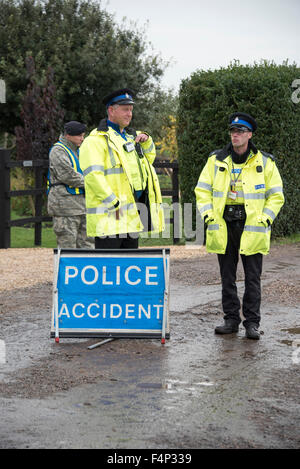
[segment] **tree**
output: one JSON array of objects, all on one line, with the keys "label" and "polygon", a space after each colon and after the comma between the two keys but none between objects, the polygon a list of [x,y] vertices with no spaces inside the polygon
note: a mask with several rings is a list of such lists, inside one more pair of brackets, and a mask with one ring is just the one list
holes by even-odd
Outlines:
[{"label": "tree", "polygon": [[156,141],[156,144],[159,149],[161,154],[171,161],[176,160],[178,156],[178,150],[176,134],[176,118],[173,114],[169,116],[169,124],[162,127],[163,135],[160,141]]},{"label": "tree", "polygon": [[280,65],[265,61],[251,65],[241,66],[237,60],[228,67],[213,71],[200,70],[182,82],[179,97],[178,126],[177,133],[179,153],[180,179],[182,202],[195,202],[194,190],[200,173],[207,160],[209,154],[214,150],[223,148],[229,141],[228,132],[228,118],[231,113],[238,111],[246,112],[254,116],[258,123],[258,128],[253,137],[253,141],[258,148],[274,155],[284,183],[285,204],[274,224],[272,232],[275,236],[284,236],[300,231],[300,221],[298,209],[300,202],[299,180],[300,166],[300,106],[295,97],[294,83],[300,75],[300,68],[295,64],[290,65],[286,62]]},{"label": "tree", "polygon": [[[23,125],[15,127],[16,141],[16,158],[19,160],[25,160],[48,159],[49,151],[52,144],[56,141],[63,126],[64,111],[60,107],[55,96],[56,91],[53,80],[53,71],[51,67],[48,67],[44,86],[40,86],[37,82],[35,64],[32,57],[27,57],[26,62],[27,79],[29,80],[25,96],[22,101],[20,116]],[[13,207],[19,214],[30,213],[35,214],[35,204],[31,194],[26,201],[22,200],[14,200]],[[23,187],[30,187],[32,184],[32,168],[27,168],[27,171],[18,172],[19,179],[21,179]],[[39,173],[42,179],[43,173]],[[43,175],[46,176],[47,169]]]},{"label": "tree", "polygon": [[53,81],[53,71],[50,66],[47,71],[45,86],[43,88],[37,84],[35,66],[33,58],[29,57],[26,61],[26,66],[29,83],[23,101],[20,115],[23,125],[15,127],[16,141],[16,158],[22,160],[47,159],[51,145],[56,141],[63,126],[64,111],[60,107],[55,97],[56,90]]},{"label": "tree", "polygon": [[27,56],[31,56],[35,59],[36,73],[39,81],[44,79],[49,65],[53,69],[58,101],[66,111],[66,120],[74,119],[82,121],[93,127],[98,124],[99,119],[105,115],[105,109],[102,103],[103,97],[115,88],[130,87],[136,91],[138,100],[146,106],[140,106],[134,118],[138,122],[146,122],[152,105],[151,100],[146,100],[145,96],[154,96],[159,88],[159,80],[166,66],[159,55],[146,55],[147,44],[144,38],[146,33],[137,27],[126,28],[115,24],[112,16],[101,8],[100,4],[93,0],[0,0],[0,77],[5,80],[7,89],[7,103],[2,105],[2,112],[0,118],[0,131],[13,131],[20,122],[19,110],[21,100],[26,88],[25,65]]}]

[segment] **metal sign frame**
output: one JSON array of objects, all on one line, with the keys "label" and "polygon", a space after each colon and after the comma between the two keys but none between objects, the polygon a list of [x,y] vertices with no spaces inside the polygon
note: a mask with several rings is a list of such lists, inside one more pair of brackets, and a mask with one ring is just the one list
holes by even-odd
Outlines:
[{"label": "metal sign frame", "polygon": [[[54,249],[53,301],[50,336],[58,343],[60,338],[96,338],[100,337],[107,338],[160,338],[162,343],[170,337],[169,324],[169,283],[170,261],[170,249],[153,249],[104,250],[62,249]],[[151,301],[151,292],[154,292],[155,298],[159,297],[160,305],[156,305],[156,313],[155,328],[151,317],[152,328],[140,327],[141,321],[135,320],[139,327],[131,329],[127,327],[105,327],[106,318],[99,318],[95,323],[98,327],[84,326],[84,319],[79,327],[67,327],[62,316],[62,307],[59,313],[60,304],[66,305],[63,298],[67,298],[72,285],[65,287],[66,279],[72,283],[77,268],[74,261],[79,262],[78,266],[82,268],[81,273],[81,284],[79,278],[74,283],[75,291],[71,294],[80,298],[80,305],[84,306],[85,300],[99,302],[102,296],[110,300],[112,306],[118,306],[115,300],[131,303],[125,306],[133,306],[136,296],[134,284],[140,283],[140,279],[130,283],[128,296],[122,291],[125,287],[119,279],[118,287],[111,288],[109,295],[104,292],[104,286],[100,283],[91,287],[95,300],[91,300],[89,288],[82,285],[82,273],[88,269],[96,271],[96,264],[105,270],[118,261],[123,266],[117,271],[120,277],[120,269],[124,272],[125,265],[129,265],[128,269],[137,269],[143,275],[143,269],[147,262],[158,267],[146,267],[146,269],[158,269],[157,282],[149,282],[150,285],[159,284],[158,290],[152,288],[146,293],[147,299]],[[143,298],[142,282],[138,288],[138,298]],[[154,273],[150,275],[148,270],[148,278],[155,277]],[[85,281],[91,285],[94,281]],[[73,272],[68,277],[67,272]],[[76,290],[77,285],[81,286]],[[75,322],[79,324],[76,318]],[[138,264],[139,266],[130,264]]]}]

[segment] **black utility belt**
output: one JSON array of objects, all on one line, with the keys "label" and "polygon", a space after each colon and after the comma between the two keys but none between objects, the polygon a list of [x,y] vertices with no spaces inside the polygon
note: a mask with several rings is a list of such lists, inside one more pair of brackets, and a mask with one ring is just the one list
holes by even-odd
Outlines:
[{"label": "black utility belt", "polygon": [[227,221],[245,220],[246,218],[246,213],[244,205],[225,205],[224,214],[223,213],[223,218]]}]

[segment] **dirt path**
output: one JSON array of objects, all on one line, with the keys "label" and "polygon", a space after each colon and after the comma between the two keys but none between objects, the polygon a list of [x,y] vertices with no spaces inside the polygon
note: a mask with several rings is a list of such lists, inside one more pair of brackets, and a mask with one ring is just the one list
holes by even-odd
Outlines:
[{"label": "dirt path", "polygon": [[[214,335],[214,328],[222,319],[219,276],[216,255],[206,255],[203,249],[171,248],[171,302],[170,309],[171,337],[163,347],[158,340],[116,340],[92,351],[87,346],[100,340],[62,339],[58,346],[50,336],[50,320],[52,304],[52,251],[45,249],[12,249],[0,251],[0,338],[6,345],[6,360],[0,364],[0,448],[266,448],[299,448],[300,410],[299,398],[300,342],[299,332],[300,294],[300,244],[273,248],[264,260],[261,341],[246,340],[242,327],[237,335],[223,337]],[[240,264],[238,277],[240,295],[243,290],[243,276]]]}]

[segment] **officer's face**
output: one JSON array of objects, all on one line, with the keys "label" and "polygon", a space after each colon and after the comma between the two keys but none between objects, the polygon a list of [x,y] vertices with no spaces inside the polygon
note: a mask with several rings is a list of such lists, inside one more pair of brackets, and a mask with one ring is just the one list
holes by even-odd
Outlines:
[{"label": "officer's face", "polygon": [[233,147],[239,148],[240,147],[248,146],[248,143],[252,136],[252,132],[248,131],[241,131],[241,129],[234,128],[230,130],[230,134]]},{"label": "officer's face", "polygon": [[81,133],[83,134],[72,136],[67,134],[66,137],[66,138],[78,147],[81,145],[84,139],[85,133]]},{"label": "officer's face", "polygon": [[133,105],[117,105],[113,106],[108,107],[108,116],[111,121],[119,125],[121,129],[123,129],[129,125],[132,119],[132,117]]}]

